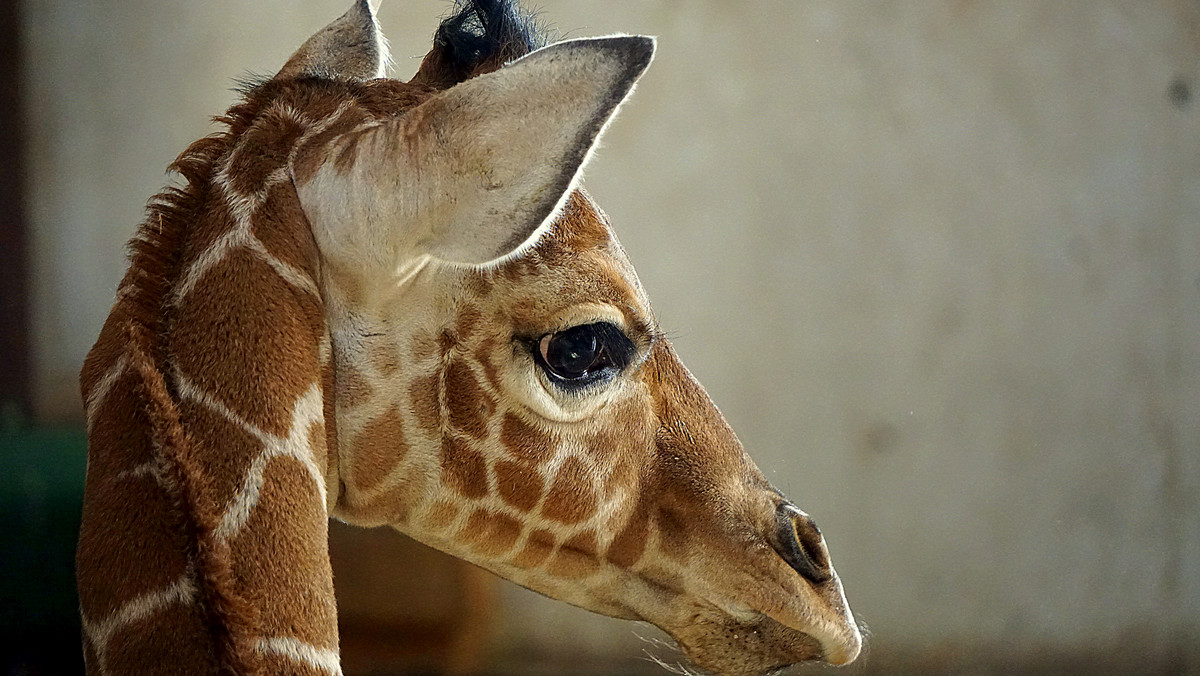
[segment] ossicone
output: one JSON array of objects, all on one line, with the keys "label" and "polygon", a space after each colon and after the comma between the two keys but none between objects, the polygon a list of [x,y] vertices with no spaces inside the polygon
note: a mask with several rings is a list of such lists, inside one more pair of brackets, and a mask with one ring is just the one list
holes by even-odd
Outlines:
[{"label": "ossicone", "polygon": [[307,77],[346,80],[365,80],[383,77],[390,58],[386,41],[379,27],[374,10],[369,0],[356,0],[346,13],[310,37],[291,57],[275,77],[277,79]]}]

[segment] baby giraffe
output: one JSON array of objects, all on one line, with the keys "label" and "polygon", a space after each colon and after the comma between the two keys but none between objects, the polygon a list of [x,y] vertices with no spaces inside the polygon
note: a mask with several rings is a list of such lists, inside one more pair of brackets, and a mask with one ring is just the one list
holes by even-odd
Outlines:
[{"label": "baby giraffe", "polygon": [[709,398],[673,352],[606,217],[576,183],[600,135],[653,57],[654,40],[633,35],[544,43],[525,16],[504,0],[462,1],[437,30],[431,50],[408,83],[383,78],[387,56],[371,5],[360,0],[343,16],[309,39],[273,77],[254,86],[220,119],[225,129],[194,144],[174,162],[185,183],[156,197],[132,244],[131,265],[81,377],[89,431],[89,460],[77,565],[89,674],[210,673],[339,674],[338,635],[327,535],[329,517],[362,526],[388,526],[543,594],[604,614],[657,624],[702,668],[730,676],[760,674],[811,658],[842,665],[856,658],[862,641],[815,523],[765,480]]}]

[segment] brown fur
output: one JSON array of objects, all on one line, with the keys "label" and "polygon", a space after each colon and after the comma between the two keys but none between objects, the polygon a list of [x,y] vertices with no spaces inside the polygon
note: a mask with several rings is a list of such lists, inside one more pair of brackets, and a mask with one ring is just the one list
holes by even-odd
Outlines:
[{"label": "brown fur", "polygon": [[543,529],[536,529],[529,535],[523,548],[511,560],[513,564],[523,569],[532,569],[539,566],[555,551],[556,539],[550,531]]},{"label": "brown fur", "polygon": [[510,550],[515,544],[523,529],[522,523],[510,516],[480,509],[473,512],[469,518],[463,532],[460,537],[471,542],[474,549],[484,555],[491,557],[496,557]]},{"label": "brown fur", "polygon": [[[435,46],[412,83],[360,82],[378,67],[378,44],[367,4],[360,0],[349,13],[305,44],[278,77],[251,89],[220,121],[226,129],[191,146],[175,164],[186,185],[158,196],[136,238],[119,299],[83,368],[80,381],[89,410],[89,464],[78,565],[88,670],[318,674],[286,652],[295,640],[328,665],[337,660],[338,635],[327,541],[327,512],[364,525],[391,524],[529,586],[607,614],[649,619],[672,633],[700,665],[729,674],[752,674],[816,655],[825,648],[805,633],[842,623],[832,641],[853,658],[858,639],[835,577],[809,587],[772,548],[780,497],[755,468],[727,424],[660,334],[642,290],[604,215],[581,190],[568,195],[563,211],[536,244],[491,269],[467,271],[422,259],[404,283],[421,305],[364,308],[389,290],[358,270],[361,252],[338,257],[319,198],[305,187],[316,175],[372,181],[358,166],[385,151],[415,151],[467,100],[435,93],[523,54],[530,44],[505,44],[465,65]],[[541,379],[532,351],[540,338],[573,321],[606,321],[617,311],[639,359],[615,378],[568,393]],[[629,50],[645,67],[650,41],[624,38],[586,45],[586,50]],[[494,239],[517,247],[537,225],[534,214]],[[482,188],[501,190],[485,160],[478,170]],[[750,621],[728,614],[727,607],[748,608],[762,616]],[[349,438],[339,440],[338,415]]]},{"label": "brown fur", "polygon": [[577,579],[590,576],[596,573],[600,570],[599,558],[597,554],[597,543],[595,533],[589,530],[574,535],[562,543],[554,553],[546,567],[547,572],[556,577],[566,579]]},{"label": "brown fur", "polygon": [[575,457],[568,457],[559,468],[555,479],[543,504],[541,512],[546,518],[565,524],[575,524],[592,515],[597,505],[597,500],[591,484],[588,468]]},{"label": "brown fur", "polygon": [[419,427],[428,434],[435,437],[440,437],[441,429],[441,410],[439,402],[440,394],[442,388],[440,374],[435,372],[429,375],[415,379],[409,389],[409,398],[410,406]]},{"label": "brown fur", "polygon": [[[110,410],[93,421],[89,444],[89,470],[78,559],[81,605],[85,617],[100,620],[131,595],[116,584],[137,581],[144,593],[157,589],[181,574],[188,563],[196,568],[195,580],[202,603],[177,610],[182,625],[194,628],[191,640],[200,652],[212,656],[212,665],[241,673],[253,673],[245,639],[254,615],[231,588],[228,561],[221,546],[203,535],[213,524],[198,503],[195,470],[187,460],[185,436],[163,375],[163,308],[178,275],[181,250],[191,216],[204,202],[208,193],[207,179],[223,147],[246,123],[246,108],[233,108],[225,119],[230,132],[196,142],[171,166],[187,181],[182,189],[169,189],[152,200],[147,221],[132,242],[131,269],[121,286],[126,299],[114,309],[84,367],[81,379],[85,400],[91,396],[100,377],[122,353],[129,355],[130,366],[116,384],[126,396],[111,398],[134,407],[134,411]],[[158,510],[144,501],[166,487],[144,488],[123,502],[114,492],[120,471],[149,463],[156,465],[176,492]],[[126,528],[113,523],[112,518],[123,514],[133,519]],[[116,661],[124,655],[123,642],[110,649]],[[96,593],[116,593],[107,603],[97,600]],[[157,528],[156,537],[137,534],[147,528]],[[108,535],[96,531],[107,526],[117,526]],[[128,548],[134,544],[147,548],[143,553]],[[129,557],[124,561],[113,556],[121,551]],[[137,632],[126,630],[117,635],[137,636]],[[88,662],[91,668],[100,668],[97,660]]]},{"label": "brown fur", "polygon": [[396,408],[392,407],[383,415],[375,419],[355,437],[353,444],[356,459],[355,470],[355,481],[368,490],[378,485],[406,456],[408,448],[404,438],[404,430],[402,417]]},{"label": "brown fur", "polygon": [[533,465],[524,462],[500,461],[494,466],[499,494],[506,503],[523,512],[529,512],[536,506],[543,493],[543,481]]},{"label": "brown fur", "polygon": [[500,441],[515,457],[536,465],[540,464],[550,459],[557,445],[548,433],[537,427],[527,423],[512,413],[506,413],[503,418],[501,430]]},{"label": "brown fur", "polygon": [[[316,120],[347,100],[359,103],[343,124],[398,112],[400,106],[421,98],[413,89],[395,85],[368,92],[370,85],[273,82],[260,86],[219,120],[227,129],[190,146],[171,167],[184,177],[184,187],[168,189],[153,200],[146,221],[131,244],[130,271],[122,283],[120,299],[81,371],[81,389],[88,400],[107,371],[124,355],[129,364],[109,390],[100,414],[91,421],[90,465],[79,551],[79,579],[83,616],[98,622],[139,591],[121,586],[135,583],[142,594],[161,589],[190,569],[194,571],[195,602],[168,606],[165,617],[179,617],[175,639],[214,657],[216,666],[238,673],[254,673],[261,658],[251,643],[265,632],[301,629],[316,645],[337,648],[331,585],[314,598],[320,587],[292,575],[291,593],[284,580],[261,577],[262,569],[237,565],[236,561],[262,562],[291,551],[298,566],[328,580],[325,550],[289,550],[297,541],[263,541],[255,522],[276,520],[261,527],[284,538],[300,524],[321,530],[313,544],[324,543],[324,507],[315,494],[296,502],[312,480],[287,471],[288,459],[268,463],[263,491],[268,500],[280,482],[288,484],[287,511],[255,513],[246,527],[257,535],[224,543],[215,538],[219,508],[239,485],[255,441],[206,408],[179,404],[174,368],[247,421],[269,433],[286,434],[294,397],[314,382],[330,383],[332,372],[319,366],[316,349],[325,332],[320,301],[283,282],[271,268],[244,249],[232,251],[210,268],[178,307],[171,302],[183,273],[235,223],[214,180],[219,163],[228,161],[231,188],[249,192],[282,166],[301,131],[294,118],[279,114],[281,102]],[[276,183],[251,221],[251,231],[274,258],[316,278],[317,253],[293,192]],[[114,671],[130,652],[139,631],[131,624],[115,634],[104,652]],[[119,472],[153,462],[176,495],[163,494],[151,474],[120,480]],[[336,437],[336,427],[315,425],[320,443]],[[302,518],[293,510],[304,503],[314,511]],[[224,459],[211,463],[214,448],[224,449]],[[329,465],[320,447],[319,466]],[[121,527],[117,515],[132,519]],[[154,650],[148,642],[135,650]],[[149,527],[157,534],[138,536]],[[243,150],[228,154],[236,142]]]},{"label": "brown fur", "polygon": [[452,487],[464,497],[474,499],[487,495],[489,491],[487,463],[484,456],[464,441],[451,436],[445,436],[442,442],[440,456],[443,482]]},{"label": "brown fur", "polygon": [[454,360],[447,368],[445,374],[445,387],[455,395],[447,399],[447,416],[452,427],[478,439],[484,439],[488,434],[488,423],[496,409],[498,403],[481,388],[474,375],[463,360]]}]

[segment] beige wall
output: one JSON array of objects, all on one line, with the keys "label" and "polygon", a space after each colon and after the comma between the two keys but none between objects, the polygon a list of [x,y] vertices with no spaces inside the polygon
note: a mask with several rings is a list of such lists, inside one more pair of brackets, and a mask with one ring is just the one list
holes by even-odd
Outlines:
[{"label": "beige wall", "polygon": [[[660,35],[660,54],[588,172],[587,186],[609,213],[683,358],[707,386],[768,476],[822,523],[856,613],[871,626],[877,660],[903,651],[952,661],[1008,652],[1058,659],[1092,652],[1143,655],[1168,666],[1200,641],[1200,103],[1200,7],[1188,1],[947,2],[642,1],[541,0],[544,16],[571,37],[628,30]],[[35,226],[38,402],[46,419],[78,417],[74,380],[124,267],[122,248],[167,163],[231,101],[231,79],[248,71],[271,73],[305,37],[343,9],[333,1],[178,2],[27,2],[32,215]],[[512,589],[512,609],[522,617],[505,634],[522,650],[584,655],[639,654],[642,646],[630,628]],[[445,5],[435,0],[387,1],[380,12],[402,78],[411,74]]]}]

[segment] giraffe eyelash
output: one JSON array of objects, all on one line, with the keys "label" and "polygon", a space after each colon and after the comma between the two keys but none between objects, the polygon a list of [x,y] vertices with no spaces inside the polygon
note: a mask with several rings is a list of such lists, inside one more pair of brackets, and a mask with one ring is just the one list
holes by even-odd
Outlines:
[{"label": "giraffe eyelash", "polygon": [[607,322],[597,322],[575,326],[552,333],[543,334],[538,339],[525,341],[534,361],[555,388],[573,394],[579,394],[588,389],[611,381],[632,362],[638,351],[637,346],[616,326]]}]

